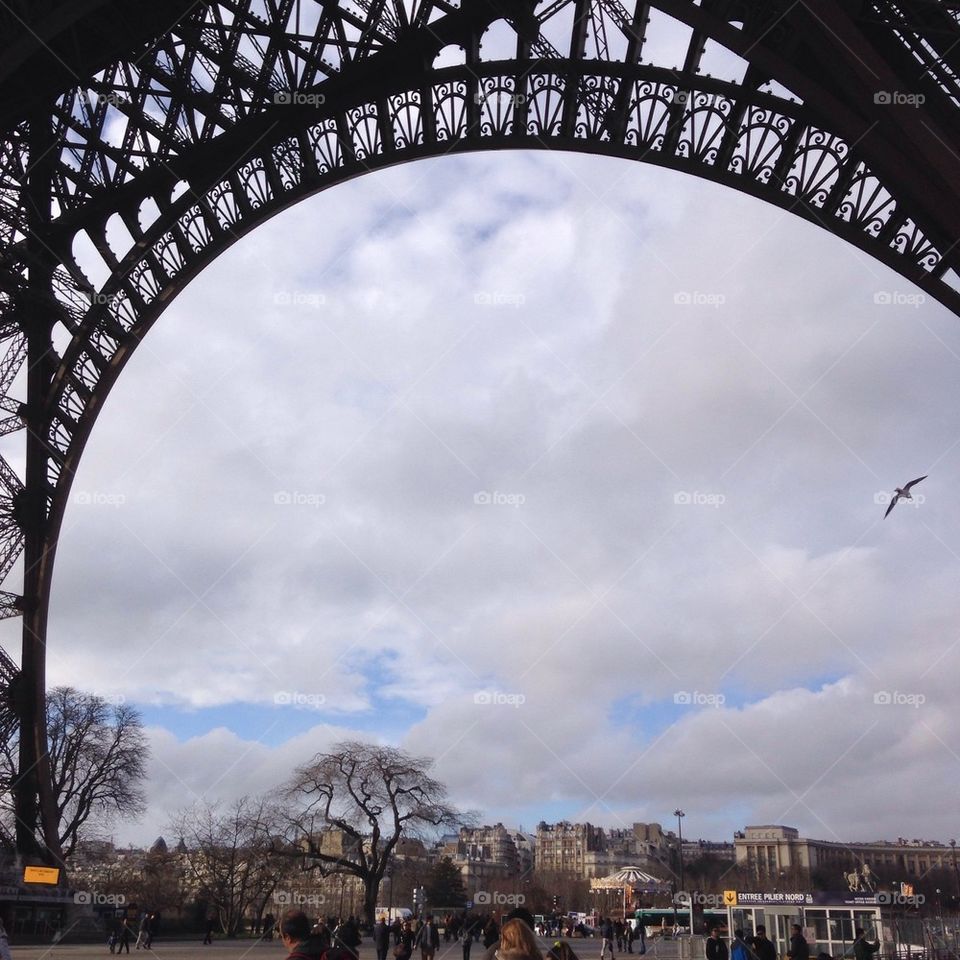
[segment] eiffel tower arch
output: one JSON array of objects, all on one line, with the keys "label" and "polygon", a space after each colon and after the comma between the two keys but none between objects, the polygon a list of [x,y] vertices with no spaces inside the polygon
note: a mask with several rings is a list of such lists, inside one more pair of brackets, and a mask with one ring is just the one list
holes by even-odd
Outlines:
[{"label": "eiffel tower arch", "polygon": [[[13,0],[0,8],[0,340],[0,434],[23,437],[22,473],[0,458],[0,615],[23,620],[20,664],[0,656],[0,727],[20,730],[20,773],[14,784],[18,849],[57,862],[60,856],[46,755],[45,658],[47,615],[57,542],[73,477],[100,408],[133,351],[173,298],[229,245],[286,207],[335,184],[389,165],[464,151],[523,148],[574,151],[658,164],[740,190],[810,221],[869,253],[960,315],[960,4],[943,0],[277,0],[175,0],[153,5],[134,0]],[[22,556],[22,583],[8,582]],[[95,256],[97,283],[87,274]],[[677,62],[658,53],[670,46]]]}]

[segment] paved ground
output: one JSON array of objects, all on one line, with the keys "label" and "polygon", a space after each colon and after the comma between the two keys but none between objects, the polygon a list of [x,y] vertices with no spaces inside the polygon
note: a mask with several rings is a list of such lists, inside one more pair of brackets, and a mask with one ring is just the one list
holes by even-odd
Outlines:
[{"label": "paved ground", "polygon": [[[204,946],[199,936],[193,940],[157,940],[151,952],[131,949],[130,958],[146,960],[284,960],[285,952],[280,941],[219,940],[210,945]],[[112,956],[106,944],[84,944],[11,946],[13,960],[107,960]],[[688,951],[681,952],[678,948],[684,945],[684,941],[658,943],[654,941],[643,960],[685,960],[689,955]],[[580,960],[599,960],[600,939],[575,939],[568,941]],[[435,960],[462,960],[462,947],[457,943],[442,944]],[[368,938],[360,947],[360,960],[375,960],[376,954]],[[481,944],[475,944],[471,952],[471,960],[483,960],[484,950]],[[551,946],[552,940],[542,939],[538,942],[544,952]],[[616,960],[629,960],[638,954],[619,953]]]}]

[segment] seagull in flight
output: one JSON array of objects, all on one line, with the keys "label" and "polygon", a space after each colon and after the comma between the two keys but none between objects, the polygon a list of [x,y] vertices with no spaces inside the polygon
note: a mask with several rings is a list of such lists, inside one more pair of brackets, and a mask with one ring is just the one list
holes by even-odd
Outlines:
[{"label": "seagull in flight", "polygon": [[895,488],[895,493],[891,500],[889,505],[884,515],[884,519],[889,515],[900,498],[912,500],[910,491],[913,486],[927,478],[927,474],[911,481],[901,488]]}]

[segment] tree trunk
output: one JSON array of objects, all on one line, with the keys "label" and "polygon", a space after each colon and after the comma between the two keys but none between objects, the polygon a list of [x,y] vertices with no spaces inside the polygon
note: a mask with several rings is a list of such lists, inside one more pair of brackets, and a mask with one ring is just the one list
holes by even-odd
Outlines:
[{"label": "tree trunk", "polygon": [[372,928],[375,921],[375,914],[380,884],[380,877],[368,874],[364,879],[364,899],[363,908],[365,921]]}]

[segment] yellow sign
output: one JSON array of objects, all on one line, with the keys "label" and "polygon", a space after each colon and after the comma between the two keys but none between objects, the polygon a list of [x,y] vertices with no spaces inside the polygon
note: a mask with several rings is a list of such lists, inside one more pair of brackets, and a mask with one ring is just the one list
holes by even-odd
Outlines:
[{"label": "yellow sign", "polygon": [[737,890],[725,890],[723,893],[723,902],[725,906],[737,906]]},{"label": "yellow sign", "polygon": [[26,883],[58,885],[60,872],[59,868],[55,868],[35,866],[25,866],[22,880]]}]

